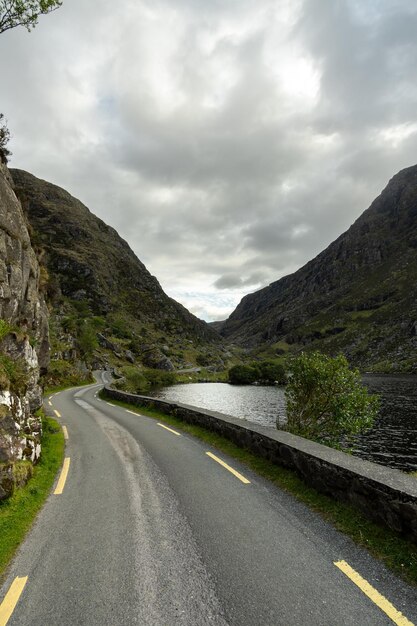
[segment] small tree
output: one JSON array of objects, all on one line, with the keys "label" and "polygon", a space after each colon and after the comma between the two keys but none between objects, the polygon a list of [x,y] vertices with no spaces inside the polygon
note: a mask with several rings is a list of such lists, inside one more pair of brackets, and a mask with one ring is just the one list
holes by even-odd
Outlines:
[{"label": "small tree", "polygon": [[361,382],[359,371],[350,369],[346,358],[342,355],[332,358],[318,352],[308,353],[304,353],[293,359],[290,367],[291,375],[286,389],[287,411],[287,423],[283,428],[292,433],[333,446],[338,446],[342,437],[360,433],[371,427],[378,413],[379,407],[379,396],[370,396]]},{"label": "small tree", "polygon": [[8,163],[8,157],[12,154],[7,147],[8,142],[10,138],[10,132],[7,126],[6,121],[4,117],[4,114],[0,113],[0,161],[4,163]]},{"label": "small tree", "polygon": [[250,365],[245,365],[236,365],[231,368],[228,373],[229,381],[232,384],[239,384],[244,385],[254,383],[258,379],[259,375],[259,371],[255,368]]},{"label": "small tree", "polygon": [[63,0],[0,0],[0,34],[17,26],[24,26],[29,31],[36,26],[40,15],[49,13],[55,10],[61,6]]},{"label": "small tree", "polygon": [[277,384],[284,385],[286,382],[286,374],[284,366],[280,363],[275,362],[271,360],[266,360],[258,363],[257,365],[259,372],[259,376],[261,381],[269,384],[279,383]]}]

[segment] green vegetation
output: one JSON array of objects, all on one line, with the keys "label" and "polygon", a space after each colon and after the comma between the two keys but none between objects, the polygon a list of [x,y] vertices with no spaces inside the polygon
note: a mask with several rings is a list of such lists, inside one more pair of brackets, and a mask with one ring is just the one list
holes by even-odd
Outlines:
[{"label": "green vegetation", "polygon": [[351,370],[344,355],[332,358],[318,352],[302,353],[292,360],[290,367],[291,375],[286,389],[287,411],[287,423],[284,428],[290,432],[328,445],[338,447],[342,436],[347,436],[359,433],[371,427],[378,413],[379,407],[379,397],[370,396],[361,382],[358,370]]},{"label": "green vegetation", "polygon": [[64,452],[64,438],[59,424],[51,418],[43,418],[42,452],[40,461],[33,469],[33,475],[28,484],[16,490],[10,498],[0,503],[0,578],[4,573],[5,569],[22,541],[51,490],[56,475],[62,463]]},{"label": "green vegetation", "polygon": [[208,444],[237,459],[259,475],[271,481],[278,487],[291,494],[298,500],[304,503],[339,530],[344,533],[404,579],[413,584],[417,585],[417,546],[400,535],[368,520],[365,516],[349,505],[338,502],[320,493],[308,486],[293,472],[259,457],[246,449],[237,446],[228,440],[199,426],[189,424],[178,418],[157,411],[142,407],[138,407],[111,399],[114,403],[152,418],[162,421],[204,441]]},{"label": "green vegetation", "polygon": [[28,381],[28,374],[24,359],[13,359],[4,354],[0,354],[0,390],[9,390],[17,394],[23,394],[26,392]]},{"label": "green vegetation", "polygon": [[205,382],[215,382],[228,383],[228,373],[226,370],[213,372],[207,369],[203,368],[198,372],[176,373],[176,382],[186,384],[190,383]]},{"label": "green vegetation", "polygon": [[69,361],[61,359],[56,359],[51,361],[46,374],[42,377],[41,381],[44,388],[59,388],[64,389],[70,387],[93,383],[94,379],[91,373],[86,370],[82,371],[75,366],[75,364]]},{"label": "green vegetation", "polygon": [[97,331],[94,324],[89,320],[83,319],[81,322],[78,329],[77,340],[77,344],[81,355],[85,358],[91,357],[94,351],[94,350],[98,348]]},{"label": "green vegetation", "polygon": [[19,26],[23,26],[29,31],[37,25],[39,16],[55,10],[61,6],[62,0],[0,0],[0,34],[8,30]]},{"label": "green vegetation", "polygon": [[263,384],[278,384],[282,385],[286,383],[286,374],[284,366],[279,362],[271,360],[264,360],[259,362],[255,361],[248,364],[241,364],[233,366],[228,372],[229,382],[233,384],[251,384],[256,382]]},{"label": "green vegetation", "polygon": [[176,377],[173,372],[153,369],[149,368],[142,368],[140,369],[134,366],[124,366],[119,370],[123,378],[115,382],[116,387],[130,393],[144,393],[154,387],[167,386],[176,383]]},{"label": "green vegetation", "polygon": [[[9,334],[15,330],[16,329],[5,320],[4,319],[0,319],[0,341],[2,340]],[[1,141],[0,143],[0,149],[1,147]]]}]

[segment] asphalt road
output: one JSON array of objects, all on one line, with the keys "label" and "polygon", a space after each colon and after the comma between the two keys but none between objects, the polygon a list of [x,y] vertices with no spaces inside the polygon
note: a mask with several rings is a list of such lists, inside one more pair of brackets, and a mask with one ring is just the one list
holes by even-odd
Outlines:
[{"label": "asphalt road", "polygon": [[[13,563],[0,593],[0,603],[17,577],[29,577],[8,623],[12,626],[120,625],[135,624],[146,626],[204,625],[263,626],[351,626],[385,625],[395,623],[333,563],[345,561],[409,620],[395,622],[403,626],[417,622],[417,590],[406,585],[354,544],[298,502],[235,461],[186,434],[177,435],[152,420],[97,399],[98,385],[55,394],[47,408],[58,411],[68,432],[66,455],[71,462],[62,495],[51,495]],[[206,453],[212,452],[251,482],[245,483]]]}]

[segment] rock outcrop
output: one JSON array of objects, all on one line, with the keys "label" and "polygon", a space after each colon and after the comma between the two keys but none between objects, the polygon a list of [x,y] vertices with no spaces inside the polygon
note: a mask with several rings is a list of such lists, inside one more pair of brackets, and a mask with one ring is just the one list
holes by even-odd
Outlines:
[{"label": "rock outcrop", "polygon": [[226,339],[248,347],[272,347],[278,353],[294,350],[316,348],[331,354],[342,352],[353,362],[364,369],[372,368],[377,371],[416,371],[417,285],[415,279],[417,268],[417,165],[403,170],[394,176],[382,193],[351,227],[325,250],[299,270],[244,298],[219,331]]},{"label": "rock outcrop", "polygon": [[32,464],[38,460],[40,453],[41,422],[33,413],[42,405],[42,392],[39,382],[40,371],[47,368],[49,358],[48,313],[40,287],[41,271],[36,255],[32,247],[22,208],[14,192],[12,179],[5,164],[0,162],[0,501],[11,494],[16,484],[24,483],[31,473]]}]

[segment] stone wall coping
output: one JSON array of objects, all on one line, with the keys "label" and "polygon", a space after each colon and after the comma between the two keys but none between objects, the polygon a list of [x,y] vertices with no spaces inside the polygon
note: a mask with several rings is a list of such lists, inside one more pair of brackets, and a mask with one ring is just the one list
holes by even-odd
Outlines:
[{"label": "stone wall coping", "polygon": [[182,409],[223,421],[238,428],[246,430],[278,443],[294,449],[328,464],[337,466],[361,478],[380,484],[382,491],[387,489],[397,491],[402,500],[408,499],[417,501],[417,478],[412,477],[398,470],[384,466],[365,460],[287,432],[273,429],[252,423],[244,419],[186,404],[159,399],[154,397],[132,394],[106,387],[111,392],[116,391],[122,395],[139,400],[143,400],[175,409],[176,408]]}]

